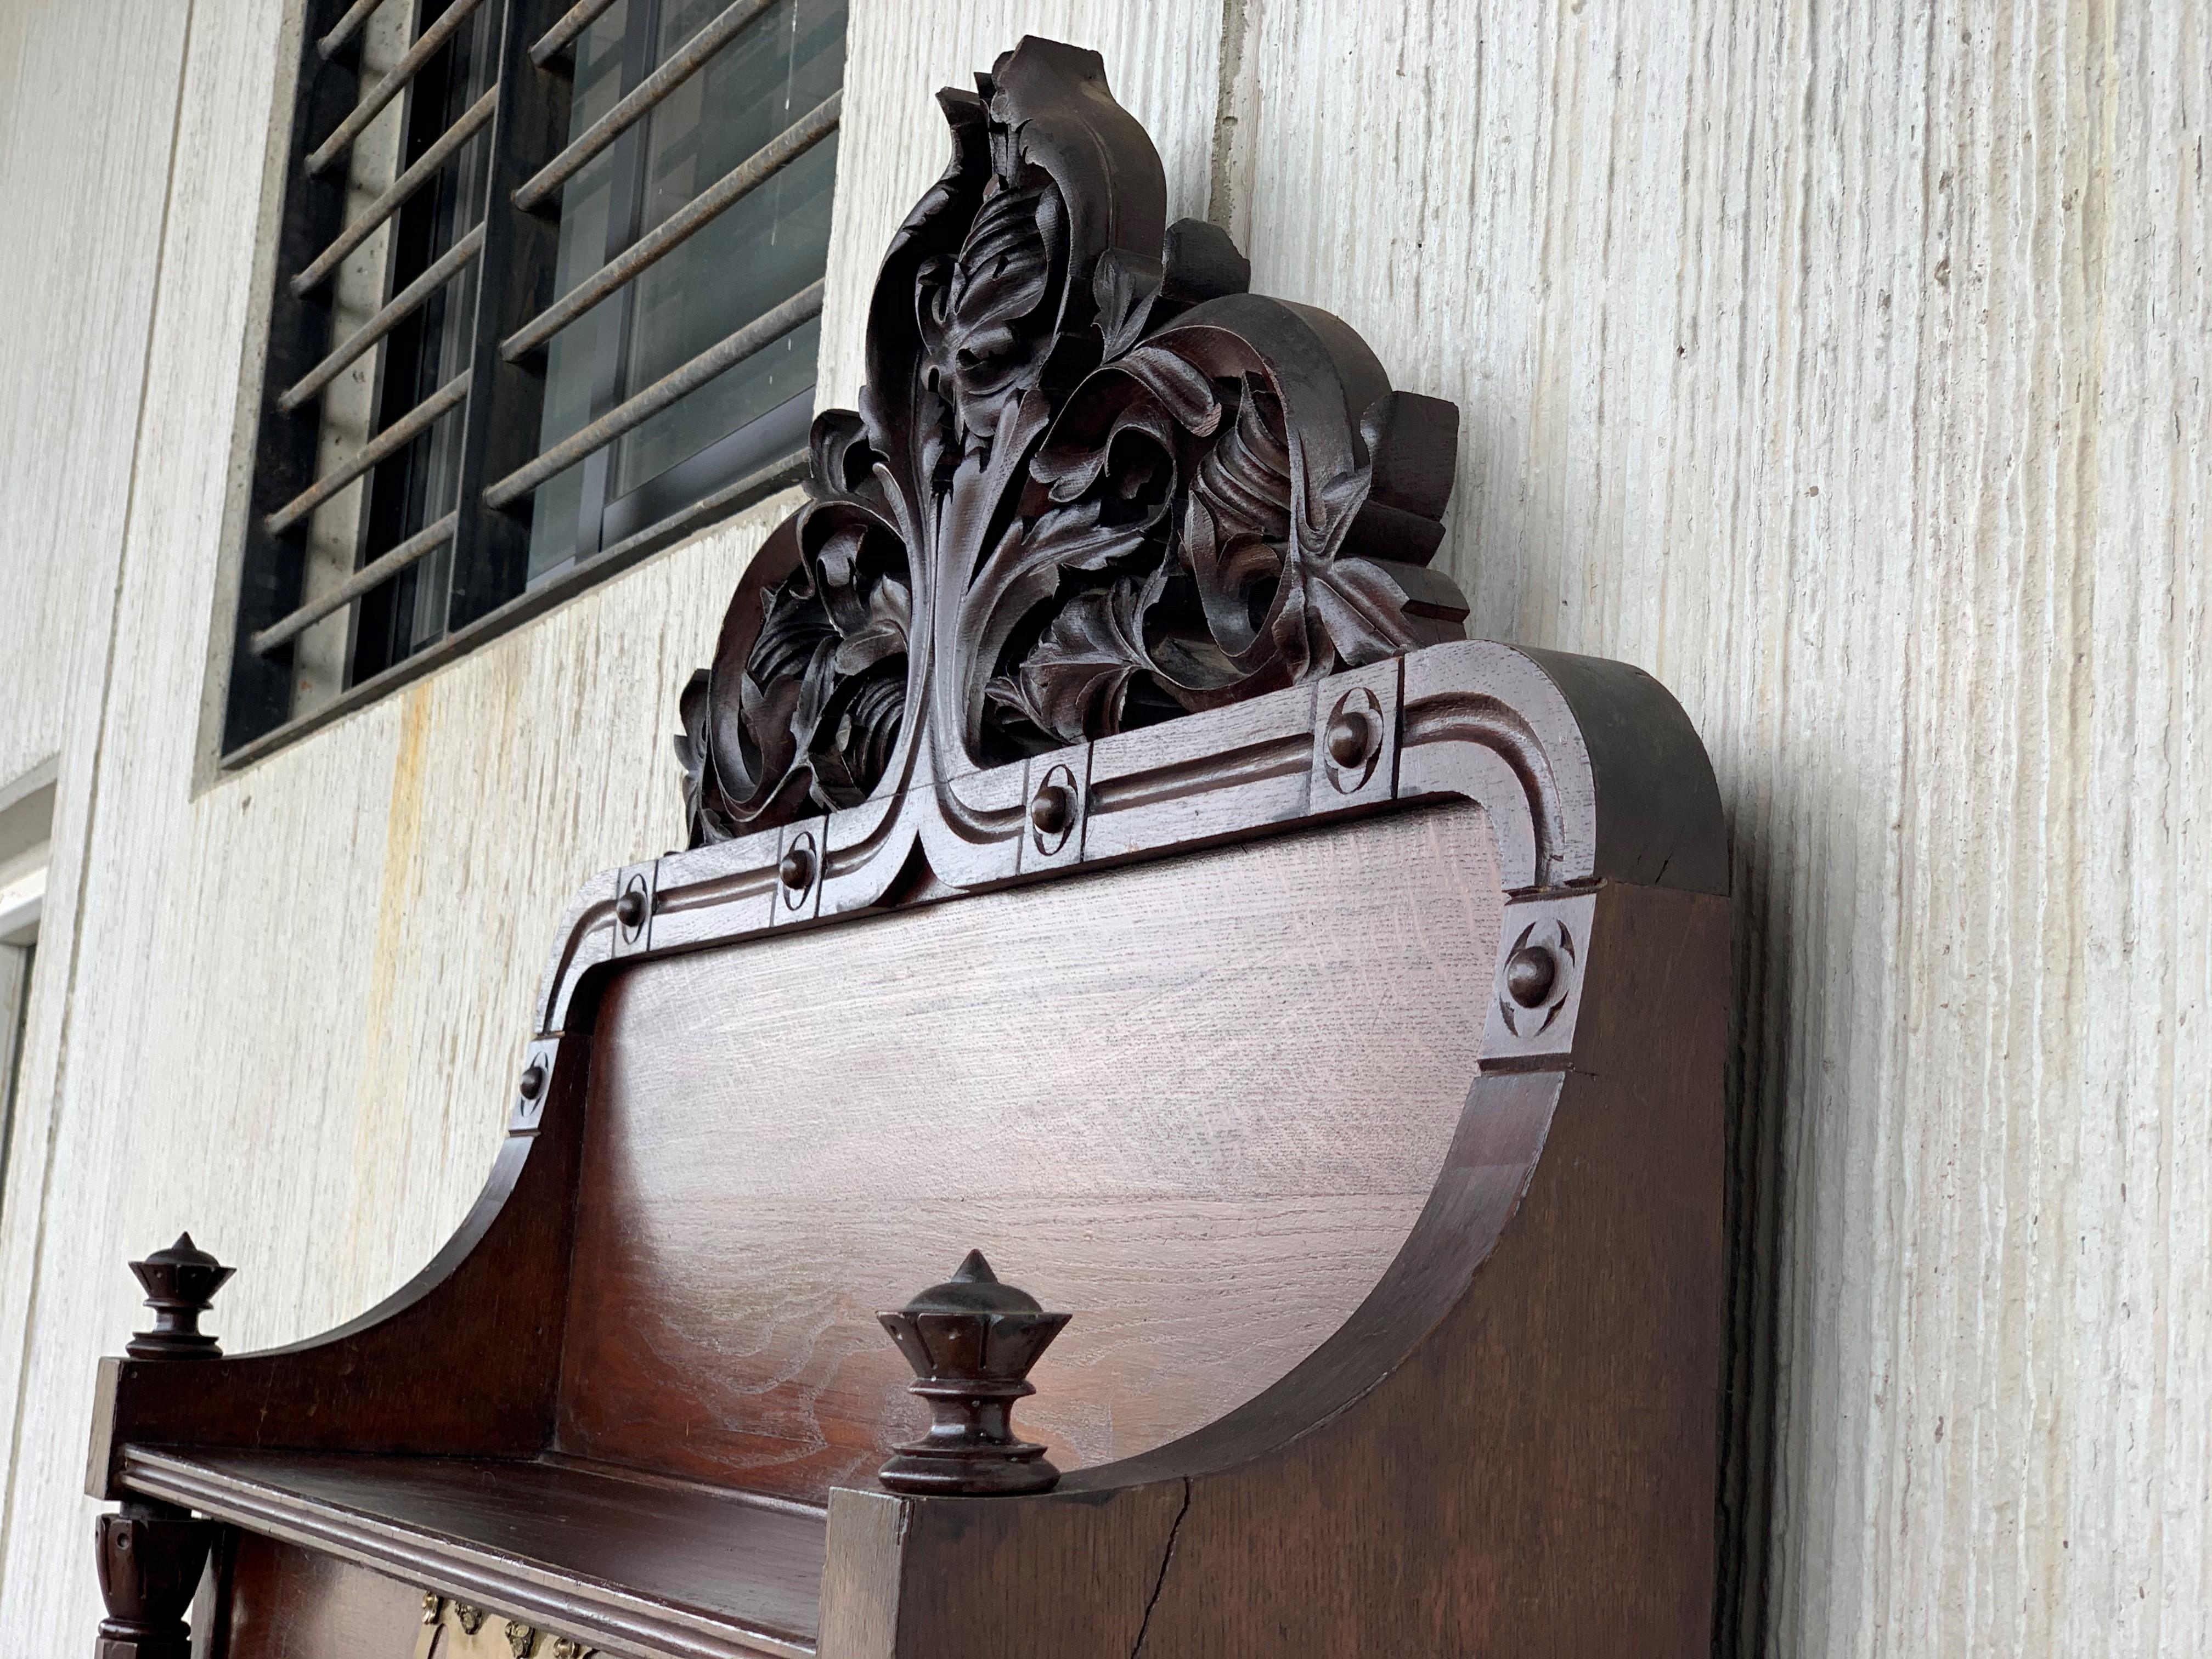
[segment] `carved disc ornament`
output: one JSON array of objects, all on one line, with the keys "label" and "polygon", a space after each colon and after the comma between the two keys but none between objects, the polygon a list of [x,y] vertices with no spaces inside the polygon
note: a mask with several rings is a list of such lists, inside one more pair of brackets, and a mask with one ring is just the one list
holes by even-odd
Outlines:
[{"label": "carved disc ornament", "polygon": [[678,750],[687,775],[693,845],[720,841],[907,786],[923,752],[943,778],[1243,699],[1461,635],[1466,605],[1449,580],[1429,569],[1453,475],[1458,410],[1450,403],[1391,390],[1380,362],[1351,327],[1324,312],[1248,293],[1249,264],[1217,227],[1165,220],[1164,171],[1145,131],[1112,98],[1096,53],[1031,37],[965,91],[942,91],[954,160],[893,238],[870,304],[860,410],[825,411],[813,424],[807,503],[775,531],[735,591],[710,668],[686,688]]}]

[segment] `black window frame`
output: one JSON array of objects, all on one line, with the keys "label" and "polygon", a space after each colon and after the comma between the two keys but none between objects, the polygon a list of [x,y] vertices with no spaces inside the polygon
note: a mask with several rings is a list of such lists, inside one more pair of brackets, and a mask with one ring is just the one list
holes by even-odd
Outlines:
[{"label": "black window frame", "polygon": [[[546,382],[545,343],[517,349],[516,336],[556,305],[562,190],[516,195],[573,147],[569,118],[576,43],[615,0],[305,0],[251,466],[218,748],[221,766],[234,769],[425,672],[679,539],[802,477],[812,385],[619,495],[608,482],[626,405],[622,365],[596,377],[591,420],[617,424],[582,462],[592,526],[565,562],[531,576],[531,468],[537,465]],[[409,9],[410,43],[448,21],[404,81],[399,170],[419,161],[445,138],[447,154],[389,214],[392,241],[382,294],[388,303],[421,278],[426,294],[360,355],[376,354],[373,449],[397,428],[404,441],[365,471],[352,576],[340,592],[304,605],[318,455],[324,445],[323,395],[301,396],[339,348],[333,283],[294,283],[359,226],[345,222],[349,144],[332,139],[386,88],[360,60],[367,21],[389,5]],[[295,714],[295,647],[301,635],[337,613],[350,616],[344,685],[315,707]],[[842,90],[724,177],[769,178],[838,131]],[[634,239],[653,98],[611,143],[616,179],[631,175],[629,223],[610,228],[609,252]],[[629,0],[624,100],[648,70],[663,0]],[[820,313],[823,276],[729,338],[787,317],[786,333]],[[778,12],[767,0],[732,0],[696,33],[745,27]],[[425,479],[435,445],[452,492],[448,514],[429,518]],[[481,216],[472,230],[455,211],[480,169]],[[459,344],[460,363],[441,362],[430,341]],[[611,291],[625,307],[640,272]]]}]

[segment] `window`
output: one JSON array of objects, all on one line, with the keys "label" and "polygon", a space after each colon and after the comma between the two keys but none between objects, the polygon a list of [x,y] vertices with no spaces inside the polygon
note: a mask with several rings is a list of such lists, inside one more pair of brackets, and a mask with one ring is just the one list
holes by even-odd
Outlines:
[{"label": "window", "polygon": [[246,760],[799,476],[811,405],[843,70],[844,0],[308,0],[289,137],[222,743],[229,763]]},{"label": "window", "polygon": [[31,986],[46,887],[55,792],[53,783],[27,781],[0,793],[0,1191],[4,1191],[19,1097]]}]

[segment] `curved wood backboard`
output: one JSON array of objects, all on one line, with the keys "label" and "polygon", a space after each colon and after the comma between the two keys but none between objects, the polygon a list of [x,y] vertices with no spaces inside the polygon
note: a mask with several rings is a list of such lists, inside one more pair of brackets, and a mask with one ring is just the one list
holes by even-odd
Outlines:
[{"label": "curved wood backboard", "polygon": [[1273,1382],[1344,1322],[1396,1254],[1432,1188],[1477,1066],[1502,901],[1486,815],[1459,804],[1349,825],[626,969],[599,1007],[558,1429],[562,1449],[820,1503],[830,1485],[863,1480],[921,1423],[905,1364],[875,1320],[980,1245],[1012,1279],[1075,1318],[1038,1367],[1018,1421],[1065,1468],[1134,1455],[1212,1421]]}]

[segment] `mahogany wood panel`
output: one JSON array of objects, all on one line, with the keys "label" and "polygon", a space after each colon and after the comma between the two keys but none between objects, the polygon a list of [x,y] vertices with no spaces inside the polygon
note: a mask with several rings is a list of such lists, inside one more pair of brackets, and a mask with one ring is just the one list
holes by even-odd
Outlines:
[{"label": "mahogany wood panel", "polygon": [[[1054,1494],[1009,1500],[840,1496],[830,1558],[853,1577],[824,1586],[830,1628],[895,1629],[898,1659],[960,1659],[993,1650],[993,1632],[1020,1627],[1028,1650],[1064,1659],[1300,1659],[1320,1653],[1702,1659],[1707,1646],[1717,1396],[1720,1118],[1716,1106],[1727,1034],[1725,988],[1729,907],[1719,898],[1608,886],[1600,891],[1592,983],[1571,1069],[1483,1079],[1471,1100],[1460,1144],[1470,1175],[1519,1163],[1527,1191],[1495,1230],[1472,1211],[1435,1210],[1361,1316],[1357,1340],[1337,1342],[1241,1413],[1131,1465],[1073,1475]],[[1311,1405],[1356,1381],[1343,1409],[1315,1427]],[[1395,1359],[1378,1338],[1399,1323],[1415,1338]],[[1164,1501],[1176,1504],[1165,1537],[1151,1523]],[[823,1659],[872,1659],[866,1651],[824,1649]],[[875,1579],[898,1574],[895,1609]],[[867,1512],[896,1503],[896,1521]]]},{"label": "mahogany wood panel", "polygon": [[363,1570],[321,1553],[248,1532],[236,1534],[226,1648],[216,1648],[222,1659],[412,1659],[421,1632],[421,1587]]},{"label": "mahogany wood panel", "polygon": [[1345,1320],[1397,1251],[1430,1192],[1474,1071],[1497,946],[1498,880],[1482,812],[1462,805],[1434,809],[629,969],[600,1009],[558,1428],[565,1449],[818,1500],[832,1482],[864,1479],[921,1420],[905,1366],[873,1319],[980,1247],[1025,1287],[1077,1316],[1038,1366],[1018,1422],[1064,1469],[1140,1452],[1211,1420],[1279,1377]]}]

